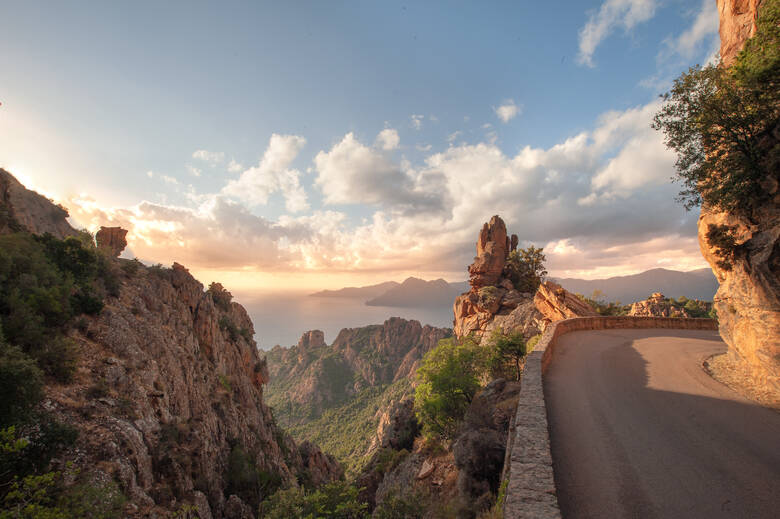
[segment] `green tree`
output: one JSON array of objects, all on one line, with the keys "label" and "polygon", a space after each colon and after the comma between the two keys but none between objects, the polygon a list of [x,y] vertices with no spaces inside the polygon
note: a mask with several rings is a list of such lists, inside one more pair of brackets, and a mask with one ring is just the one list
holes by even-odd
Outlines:
[{"label": "green tree", "polygon": [[748,41],[731,68],[714,65],[703,67],[695,66],[675,80],[671,91],[662,96],[664,103],[654,119],[653,127],[664,132],[666,145],[677,152],[677,179],[683,184],[678,199],[689,209],[703,203],[710,207],[750,216],[751,209],[766,202],[771,195],[764,187],[768,183],[777,182],[780,174],[780,140],[776,137],[780,124],[780,16],[780,0],[769,0],[764,2],[759,13],[757,34]]},{"label": "green tree", "polygon": [[544,264],[546,259],[542,248],[531,246],[525,249],[518,249],[510,253],[504,269],[504,276],[508,278],[513,284],[515,288],[521,292],[535,292],[547,274]]},{"label": "green tree", "polygon": [[25,354],[17,347],[6,344],[2,336],[2,332],[0,328],[0,428],[21,423],[28,418],[33,408],[41,399],[43,395],[43,375],[35,361]]},{"label": "green tree", "polygon": [[480,379],[486,371],[487,360],[486,356],[487,350],[476,343],[471,336],[461,340],[453,338],[442,339],[436,347],[425,355],[417,371],[418,385],[415,391],[415,408],[417,417],[422,425],[424,435],[452,438],[459,424],[474,396],[481,386]]},{"label": "green tree", "polygon": [[490,338],[490,343],[493,349],[490,360],[491,366],[495,372],[501,372],[506,364],[511,364],[514,369],[515,380],[520,380],[522,362],[528,352],[525,338],[521,331],[516,331],[509,334],[504,334],[501,328],[493,331]]}]

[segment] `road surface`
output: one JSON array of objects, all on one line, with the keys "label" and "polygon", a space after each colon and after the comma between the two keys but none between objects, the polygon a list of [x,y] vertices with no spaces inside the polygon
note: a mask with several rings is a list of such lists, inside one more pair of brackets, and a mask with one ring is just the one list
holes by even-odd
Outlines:
[{"label": "road surface", "polygon": [[780,518],[780,413],[749,402],[707,375],[701,366],[704,359],[726,349],[716,332],[677,330],[607,330],[569,333],[560,337],[554,358],[543,381],[550,426],[552,456],[560,507],[564,519],[595,518]]}]

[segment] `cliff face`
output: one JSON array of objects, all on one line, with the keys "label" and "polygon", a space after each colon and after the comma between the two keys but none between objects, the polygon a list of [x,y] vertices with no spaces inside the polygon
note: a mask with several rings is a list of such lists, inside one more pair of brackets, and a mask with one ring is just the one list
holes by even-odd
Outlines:
[{"label": "cliff face", "polygon": [[[232,301],[229,294],[217,285],[208,291],[181,265],[174,263],[173,268],[146,267],[135,261],[110,259],[110,266],[119,281],[118,296],[106,296],[102,311],[96,316],[82,315],[69,334],[78,349],[78,366],[71,384],[48,383],[43,407],[60,421],[75,427],[79,433],[76,445],[65,453],[61,461],[72,461],[76,468],[117,480],[129,501],[123,517],[167,517],[184,505],[195,506],[200,518],[253,518],[257,503],[281,485],[305,481],[316,485],[341,476],[339,464],[310,444],[298,445],[278,427],[263,399],[263,385],[268,381],[268,371],[257,350],[252,323],[243,307]],[[0,171],[0,181],[4,182],[6,198],[0,208],[12,213],[14,230],[55,233],[59,236],[77,234],[64,220],[66,213],[23,187],[5,172]],[[237,483],[236,472],[245,468],[262,484],[246,487]],[[111,255],[121,252],[121,240],[112,240]]]},{"label": "cliff face", "polygon": [[[721,336],[728,345],[730,359],[743,368],[758,387],[780,392],[780,193],[776,182],[766,182],[765,188],[770,196],[769,202],[753,210],[751,215],[740,216],[703,207],[698,223],[699,243],[704,257],[710,264],[720,284],[714,300],[714,305],[718,315]],[[724,65],[731,64],[747,39],[755,33],[758,9],[762,3],[757,0],[718,0],[720,19],[721,54]],[[726,269],[719,262],[715,247],[708,242],[707,233],[711,225],[727,225],[735,229],[738,250],[731,269]]]}]

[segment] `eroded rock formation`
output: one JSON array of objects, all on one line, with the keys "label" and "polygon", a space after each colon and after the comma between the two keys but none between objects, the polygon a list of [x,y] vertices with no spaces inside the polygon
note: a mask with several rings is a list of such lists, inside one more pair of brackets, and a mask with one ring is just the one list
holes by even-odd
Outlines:
[{"label": "eroded rock formation", "polygon": [[470,280],[470,290],[456,298],[453,305],[454,319],[454,332],[457,337],[464,337],[473,334],[477,339],[487,338],[494,329],[501,329],[505,332],[520,330],[525,337],[529,338],[541,332],[547,323],[564,318],[597,314],[590,306],[552,282],[543,283],[536,295],[517,291],[508,277],[505,268],[508,254],[517,248],[518,236],[507,237],[505,224],[499,216],[493,216],[489,223],[484,224],[477,242],[477,257],[469,268]]},{"label": "eroded rock formation", "polygon": [[126,236],[128,231],[119,227],[109,227],[101,226],[95,237],[96,243],[98,247],[107,251],[114,257],[118,257],[120,255],[127,245]]},{"label": "eroded rock formation", "polygon": [[[719,322],[720,333],[729,348],[729,357],[736,364],[742,367],[758,387],[780,392],[780,194],[776,177],[769,179],[761,185],[767,192],[769,201],[746,215],[737,215],[714,210],[706,206],[702,208],[698,224],[699,242],[702,253],[711,266],[720,284],[714,300]],[[747,39],[755,33],[760,0],[717,0],[720,17],[721,55],[724,64],[731,64]],[[723,264],[716,248],[708,242],[707,233],[712,225],[726,225],[733,230],[737,246],[731,269]]]}]

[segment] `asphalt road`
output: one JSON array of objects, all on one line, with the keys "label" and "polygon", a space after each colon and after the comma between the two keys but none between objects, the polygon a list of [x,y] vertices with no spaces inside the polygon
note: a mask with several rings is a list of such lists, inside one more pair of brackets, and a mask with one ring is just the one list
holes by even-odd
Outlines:
[{"label": "asphalt road", "polygon": [[543,380],[550,426],[553,463],[560,507],[564,519],[593,518],[780,518],[780,414],[747,401],[707,375],[702,368],[703,360],[726,349],[716,332],[676,330],[611,330],[573,333],[560,336],[556,354]]}]

